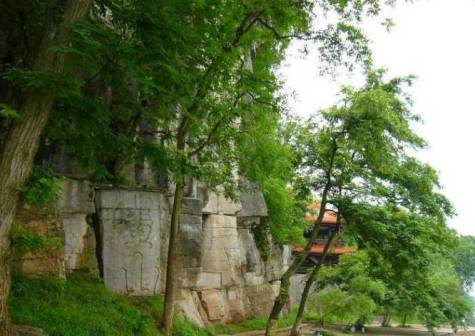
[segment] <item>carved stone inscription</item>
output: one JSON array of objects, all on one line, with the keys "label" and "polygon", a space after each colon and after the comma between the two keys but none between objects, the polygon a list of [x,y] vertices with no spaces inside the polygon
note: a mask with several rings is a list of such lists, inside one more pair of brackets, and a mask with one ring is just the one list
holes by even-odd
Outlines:
[{"label": "carved stone inscription", "polygon": [[102,232],[104,271],[104,279],[106,286],[114,291],[134,295],[151,295],[159,292],[160,258],[160,246],[159,233],[165,219],[164,215],[168,212],[166,198],[158,192],[115,190],[100,190],[97,199]]}]

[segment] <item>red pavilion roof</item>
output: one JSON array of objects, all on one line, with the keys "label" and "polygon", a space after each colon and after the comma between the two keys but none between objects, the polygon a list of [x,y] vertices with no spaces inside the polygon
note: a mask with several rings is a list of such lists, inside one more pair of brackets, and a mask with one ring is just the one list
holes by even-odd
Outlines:
[{"label": "red pavilion roof", "polygon": [[[314,203],[309,205],[308,208],[310,213],[305,217],[305,221],[312,223],[316,221],[321,205],[318,201]],[[322,219],[322,224],[333,225],[337,224],[337,214],[336,212],[331,210],[327,210],[324,214],[323,221]],[[345,220],[342,218],[340,223],[344,224]]]},{"label": "red pavilion roof", "polygon": [[[357,248],[353,247],[349,247],[341,246],[343,247],[335,246],[337,247],[332,247],[329,253],[331,255],[340,255],[355,252]],[[313,245],[311,249],[310,253],[315,254],[322,254],[324,250],[324,245]],[[297,247],[293,249],[293,253],[300,254],[298,253],[303,253],[304,249],[305,248],[299,247]]]}]

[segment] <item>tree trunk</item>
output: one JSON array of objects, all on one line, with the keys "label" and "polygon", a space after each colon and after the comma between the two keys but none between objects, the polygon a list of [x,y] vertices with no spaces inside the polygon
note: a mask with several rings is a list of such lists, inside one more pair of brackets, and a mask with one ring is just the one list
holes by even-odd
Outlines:
[{"label": "tree trunk", "polygon": [[385,307],[384,312],[383,318],[381,326],[384,327],[388,327],[390,326],[390,322],[391,318],[390,315],[389,308]]},{"label": "tree trunk", "polygon": [[179,241],[179,235],[181,216],[182,205],[184,194],[184,182],[180,181],[176,185],[174,196],[174,200],[172,212],[170,233],[168,253],[166,279],[166,285],[164,309],[163,317],[165,332],[166,336],[171,336],[173,331],[173,324],[174,304],[177,262],[177,249]]},{"label": "tree trunk", "polygon": [[407,323],[407,313],[404,313],[403,316],[401,323],[402,328],[403,327],[406,327]]},{"label": "tree trunk", "polygon": [[[287,271],[282,275],[281,280],[280,288],[267,322],[265,336],[270,336],[272,332],[274,326],[279,317],[281,312],[283,308],[287,302],[290,288],[290,279],[295,273],[302,264],[308,255],[311,247],[307,248],[307,245],[302,255],[295,259]],[[317,219],[317,223],[315,224],[316,228],[317,233],[322,219]],[[313,233],[309,241],[313,242]],[[323,202],[321,209],[324,209]],[[321,217],[323,218],[323,214]]]},{"label": "tree trunk", "polygon": [[[20,97],[13,104],[17,111],[21,116],[21,120],[12,125],[5,136],[3,146],[0,150],[0,278],[0,336],[12,335],[7,305],[10,282],[9,257],[9,234],[15,215],[20,189],[31,173],[34,158],[38,149],[41,134],[49,117],[54,98],[51,93],[38,90],[30,90],[22,93]],[[87,12],[91,0],[72,0],[67,2],[64,13],[63,21],[53,29],[46,32],[43,39],[32,69],[62,73],[64,66],[64,55],[55,53],[51,47],[63,42],[66,27],[73,22],[83,17]]]},{"label": "tree trunk", "polygon": [[309,254],[314,241],[317,237],[324,215],[327,202],[328,193],[330,192],[331,184],[331,176],[338,147],[337,146],[336,139],[333,139],[333,148],[328,169],[326,173],[326,183],[322,193],[321,204],[319,214],[314,224],[311,235],[308,240],[303,253],[293,261],[291,265],[283,275],[282,274],[280,288],[267,322],[265,336],[271,336],[273,328],[280,315],[283,308],[287,302],[290,288],[290,279],[303,263]]},{"label": "tree trunk", "polygon": [[286,272],[282,275],[281,280],[280,288],[267,322],[265,335],[270,336],[273,328],[280,315],[281,312],[288,300],[290,285],[290,279],[303,263],[309,254],[310,250],[319,230],[325,210],[327,193],[328,193],[329,185],[328,185],[323,194],[319,215],[316,221],[311,235],[302,255],[296,258]]},{"label": "tree trunk", "polygon": [[331,247],[333,242],[336,235],[336,231],[334,231],[326,242],[323,253],[320,259],[319,264],[314,267],[307,280],[301,298],[297,314],[289,336],[297,336],[300,334],[298,333],[300,326],[303,317],[307,300],[310,293],[310,290],[317,277],[319,271],[323,265],[323,263]]}]

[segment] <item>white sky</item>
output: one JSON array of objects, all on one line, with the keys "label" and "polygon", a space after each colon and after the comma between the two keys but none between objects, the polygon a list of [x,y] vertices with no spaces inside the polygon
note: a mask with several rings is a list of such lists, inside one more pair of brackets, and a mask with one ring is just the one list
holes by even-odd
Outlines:
[{"label": "white sky", "polygon": [[[414,102],[414,112],[422,116],[424,123],[418,127],[418,131],[429,143],[429,148],[419,155],[421,159],[429,162],[439,171],[444,192],[455,205],[458,216],[450,220],[449,225],[462,234],[475,235],[475,227],[472,223],[471,206],[475,207],[472,196],[475,191],[475,153],[471,150],[475,142],[475,117],[473,99],[475,93],[475,0],[419,0],[412,4],[401,3],[386,13],[396,24],[389,33],[375,20],[365,21],[365,29],[371,41],[376,66],[388,68],[389,74],[394,76],[412,74],[418,76],[411,91]],[[317,55],[313,53],[303,59],[297,50],[302,46],[295,42],[291,47],[285,64],[281,71],[286,83],[285,88],[286,92],[295,94],[295,98],[289,100],[290,109],[303,117],[337,102],[337,93],[341,84],[361,83],[361,75],[342,74],[335,79],[319,76]]]}]

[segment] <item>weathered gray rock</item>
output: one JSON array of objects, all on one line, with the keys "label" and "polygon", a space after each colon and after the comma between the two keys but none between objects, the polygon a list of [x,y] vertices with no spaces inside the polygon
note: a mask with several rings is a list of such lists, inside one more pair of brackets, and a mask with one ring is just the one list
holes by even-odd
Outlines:
[{"label": "weathered gray rock", "polygon": [[81,180],[67,179],[62,182],[62,192],[58,204],[58,208],[61,215],[64,234],[64,242],[65,266],[67,271],[84,268],[97,269],[97,265],[95,255],[95,239],[93,231],[87,221],[87,217],[95,212],[94,197],[94,189],[90,182],[86,180]]},{"label": "weathered gray rock", "polygon": [[269,314],[272,308],[273,303],[276,296],[275,289],[272,284],[268,283],[258,285],[245,287],[245,291],[246,295],[250,302],[250,306],[248,309],[252,312],[252,316],[265,316]]},{"label": "weathered gray rock", "polygon": [[197,215],[201,216],[202,214],[203,204],[203,200],[199,199],[200,198],[185,197],[183,201],[182,209],[182,213],[185,214],[193,215]]},{"label": "weathered gray rock", "polygon": [[196,284],[197,289],[198,288],[208,288],[206,289],[221,288],[222,286],[222,274],[218,272],[201,272],[198,276]]},{"label": "weathered gray rock", "polygon": [[222,286],[228,286],[235,285],[242,282],[241,271],[241,266],[242,262],[239,239],[238,240],[236,217],[232,216],[218,215],[208,215],[205,221],[204,230],[204,249],[202,269],[206,272],[218,272],[222,274]]},{"label": "weathered gray rock", "polygon": [[180,244],[178,252],[182,259],[182,263],[181,266],[185,268],[194,267],[198,267],[201,265],[203,253],[203,242],[204,236],[202,224],[202,217],[196,215],[182,214],[182,218],[180,229],[181,229],[180,238]]},{"label": "weathered gray rock", "polygon": [[[222,193],[209,192],[201,183],[190,180],[183,203],[177,265],[177,307],[190,319],[202,326],[239,321],[268,314],[279,287],[278,280],[289,262],[290,254],[288,249],[279,249],[270,240],[271,254],[269,259],[264,261],[258,248],[252,230],[261,223],[267,212],[263,196],[255,189],[248,189],[241,194],[241,201],[234,202],[225,198]],[[119,189],[104,186],[95,192],[87,181],[66,181],[64,194],[60,202],[62,228],[65,236],[65,257],[68,270],[83,268],[95,268],[95,243],[93,231],[99,227],[105,285],[113,291],[129,295],[152,295],[164,291],[172,200],[170,193],[166,194],[157,190],[140,190],[135,186]],[[135,176],[136,180],[146,180],[150,178],[145,166],[142,173],[148,176]],[[95,194],[95,203],[91,200]]]},{"label": "weathered gray rock", "polygon": [[62,192],[59,200],[58,201],[58,207],[61,213],[66,214],[91,214],[95,212],[94,201],[94,189],[90,182],[86,180],[79,180],[67,179],[62,182]]},{"label": "weathered gray rock", "polygon": [[206,290],[199,292],[200,300],[202,303],[204,310],[206,311],[208,320],[212,322],[213,321],[221,320],[225,317],[225,313],[226,301],[224,296],[225,292],[223,290],[211,289],[210,290]]},{"label": "weathered gray rock", "polygon": [[65,239],[64,241],[65,263],[67,270],[81,269],[84,266],[82,262],[84,258],[85,254],[87,254],[86,250],[87,236],[92,233],[86,219],[86,214],[78,213],[74,213],[72,214],[64,214],[62,219]]},{"label": "weathered gray rock", "polygon": [[184,289],[178,290],[178,297],[175,304],[182,313],[185,316],[199,326],[202,327],[206,326],[204,321],[208,321],[207,318],[207,314],[203,307],[200,299],[197,292]]},{"label": "weathered gray rock", "polygon": [[117,292],[133,295],[142,295],[153,294],[159,292],[160,276],[160,232],[163,226],[166,226],[169,211],[167,199],[163,194],[156,192],[117,190],[101,190],[97,192],[96,204],[101,224],[104,270],[104,281],[107,287]]},{"label": "weathered gray rock", "polygon": [[204,201],[203,214],[213,214],[232,215],[236,215],[242,209],[240,201],[234,201],[227,198],[221,192],[217,193],[209,191]]},{"label": "weathered gray rock", "polygon": [[250,182],[244,178],[241,178],[240,184],[243,189],[240,194],[239,198],[241,203],[242,208],[237,214],[238,216],[247,217],[263,217],[267,216],[267,206],[263,195],[255,183]]},{"label": "weathered gray rock", "polygon": [[[256,245],[253,234],[251,233],[249,229],[239,229],[238,232],[239,233],[240,247],[243,269],[246,273],[246,277],[247,275],[250,279],[254,278],[251,276],[247,273],[262,274],[264,269],[263,261],[261,257],[260,252]],[[256,284],[253,280],[251,284]]]},{"label": "weathered gray rock", "polygon": [[290,302],[291,305],[298,305],[300,302],[301,297],[305,286],[305,282],[307,278],[307,274],[294,274],[290,279],[290,284],[291,282],[289,294]]}]

